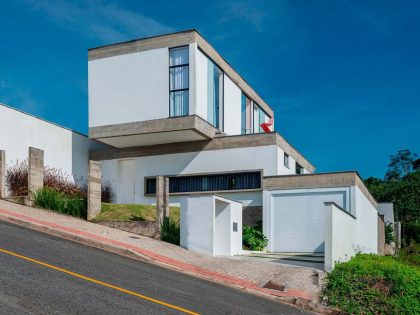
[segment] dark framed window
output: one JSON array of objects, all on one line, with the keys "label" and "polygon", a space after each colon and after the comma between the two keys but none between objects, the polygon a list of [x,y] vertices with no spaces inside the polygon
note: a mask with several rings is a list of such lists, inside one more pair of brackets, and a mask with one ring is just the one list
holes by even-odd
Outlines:
[{"label": "dark framed window", "polygon": [[285,167],[290,168],[289,163],[289,155],[286,153],[284,153],[284,166],[287,166]]},{"label": "dark framed window", "polygon": [[304,174],[304,169],[300,164],[296,162],[296,174]]},{"label": "dark framed window", "polygon": [[170,117],[185,116],[189,115],[189,46],[181,47],[169,49],[169,90],[170,112]]},{"label": "dark framed window", "polygon": [[[169,193],[175,193],[202,192],[246,190],[261,189],[261,171],[253,171],[251,172],[230,173],[220,174],[197,175],[179,176],[169,176]],[[151,195],[156,193],[156,177],[151,177],[145,179],[145,193]]]}]

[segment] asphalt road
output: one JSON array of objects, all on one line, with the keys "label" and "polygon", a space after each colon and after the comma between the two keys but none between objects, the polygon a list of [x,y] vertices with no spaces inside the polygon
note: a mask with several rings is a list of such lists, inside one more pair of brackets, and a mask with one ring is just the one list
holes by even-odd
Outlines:
[{"label": "asphalt road", "polygon": [[185,313],[214,314],[309,314],[291,306],[256,296],[234,289],[172,271],[156,266],[69,241],[0,221],[0,314],[181,314]]}]

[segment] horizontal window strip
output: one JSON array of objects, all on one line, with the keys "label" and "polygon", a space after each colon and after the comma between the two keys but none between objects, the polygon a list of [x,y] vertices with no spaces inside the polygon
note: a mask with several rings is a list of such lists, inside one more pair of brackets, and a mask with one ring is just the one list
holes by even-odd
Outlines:
[{"label": "horizontal window strip", "polygon": [[[240,190],[261,189],[261,172],[258,171],[254,172],[231,173],[219,174],[200,175],[182,176],[169,176],[169,193],[175,193],[202,192],[219,191],[231,191]],[[156,178],[146,178],[146,194],[156,194]]]}]

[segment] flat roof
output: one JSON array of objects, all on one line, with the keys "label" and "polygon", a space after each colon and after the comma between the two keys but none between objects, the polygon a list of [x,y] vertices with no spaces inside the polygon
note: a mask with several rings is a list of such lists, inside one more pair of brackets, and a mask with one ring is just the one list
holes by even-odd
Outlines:
[{"label": "flat roof", "polygon": [[88,49],[88,61],[111,57],[143,51],[167,47],[175,47],[188,45],[192,43],[197,43],[198,47],[223,70],[242,91],[255,101],[269,116],[274,117],[274,113],[272,109],[258,94],[238,72],[231,66],[227,60],[222,57],[196,29],[187,30],[155,36],[136,39],[97,47]]}]

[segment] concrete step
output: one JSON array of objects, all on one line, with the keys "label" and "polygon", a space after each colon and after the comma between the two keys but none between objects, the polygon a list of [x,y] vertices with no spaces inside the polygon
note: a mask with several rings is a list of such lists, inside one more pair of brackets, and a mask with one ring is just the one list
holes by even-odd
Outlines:
[{"label": "concrete step", "polygon": [[259,258],[263,258],[275,260],[284,260],[299,261],[319,263],[323,263],[324,261],[324,257],[323,253],[273,253],[261,252],[259,253],[255,252],[251,252],[253,253],[245,254],[244,254],[240,256],[245,256]]}]

